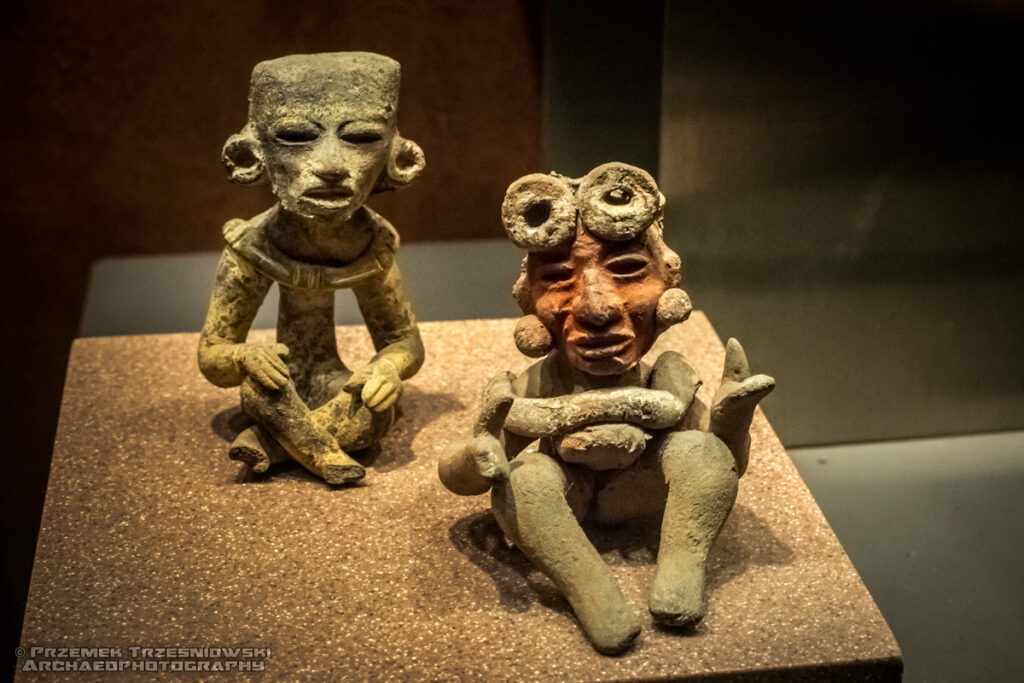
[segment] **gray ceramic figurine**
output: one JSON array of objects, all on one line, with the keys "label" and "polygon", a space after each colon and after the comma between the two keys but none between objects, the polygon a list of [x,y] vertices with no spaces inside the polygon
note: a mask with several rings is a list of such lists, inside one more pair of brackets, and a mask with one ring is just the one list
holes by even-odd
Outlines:
[{"label": "gray ceramic figurine", "polygon": [[[335,53],[289,56],[257,64],[252,74],[247,125],[224,144],[223,159],[233,182],[247,185],[268,180],[278,203],[249,220],[233,219],[224,226],[226,242],[198,349],[199,366],[210,382],[223,387],[240,386],[242,409],[256,424],[237,435],[228,454],[262,473],[272,463],[292,458],[331,484],[354,482],[365,476],[365,469],[348,454],[375,445],[391,426],[403,381],[413,375],[423,363],[424,350],[394,257],[399,238],[391,224],[364,204],[372,193],[406,186],[423,170],[424,156],[418,145],[399,136],[396,123],[400,74],[398,62],[372,53]],[[340,360],[334,329],[334,289],[352,288],[377,351],[370,362],[352,372]],[[269,288],[276,282],[281,290],[276,344],[247,343],[248,330]]]},{"label": "gray ceramic figurine", "polygon": [[611,524],[635,520],[661,520],[660,550],[648,607],[655,620],[671,627],[691,627],[704,617],[705,564],[709,550],[733,505],[749,453],[749,429],[756,404],[775,386],[770,376],[750,376],[743,350],[735,340],[728,340],[724,375],[710,412],[695,395],[701,381],[681,354],[667,350],[650,366],[640,361],[661,331],[688,318],[692,305],[680,288],[680,259],[663,241],[661,219],[664,199],[650,175],[635,167],[611,162],[578,179],[538,174],[522,177],[509,187],[501,213],[509,238],[529,252],[513,293],[525,314],[514,333],[517,346],[526,355],[543,358],[518,376],[506,372],[489,381],[472,439],[449,447],[438,464],[442,482],[455,493],[472,496],[490,490],[494,515],[506,536],[550,577],[568,601],[596,650],[610,655],[628,649],[641,630],[612,573],[579,524],[586,519]]}]

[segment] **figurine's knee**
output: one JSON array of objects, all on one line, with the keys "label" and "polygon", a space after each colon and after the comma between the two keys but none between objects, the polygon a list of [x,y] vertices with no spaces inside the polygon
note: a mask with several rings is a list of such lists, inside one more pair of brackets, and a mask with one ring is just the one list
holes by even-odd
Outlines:
[{"label": "figurine's knee", "polygon": [[293,384],[289,382],[279,390],[270,389],[247,377],[240,386],[240,400],[243,411],[252,419],[261,424],[276,424],[286,417],[290,410],[296,408],[296,402],[302,404]]},{"label": "figurine's knee", "polygon": [[562,495],[566,482],[565,475],[562,469],[552,457],[536,451],[530,451],[521,454],[510,463],[509,483],[517,489],[540,491],[546,490]]},{"label": "figurine's knee", "polygon": [[240,398],[241,406],[246,415],[254,419],[259,420],[260,416],[267,410],[268,398],[262,388],[250,378],[246,378],[242,383],[240,387]]},{"label": "figurine's knee", "polygon": [[362,407],[347,421],[336,425],[331,431],[342,447],[347,450],[356,451],[371,447],[383,438],[395,421],[395,408],[391,407],[384,411],[375,412]]},{"label": "figurine's knee", "polygon": [[313,412],[314,420],[335,438],[343,450],[356,451],[368,448],[380,441],[394,423],[396,410],[393,406],[381,412],[371,411],[360,402],[356,409],[352,410],[352,395],[342,391],[333,399]]},{"label": "figurine's knee", "polygon": [[698,550],[703,557],[727,517],[736,499],[738,488],[738,476],[735,462],[727,446],[714,436],[703,432],[681,432],[671,436],[662,453],[662,467],[669,487],[662,527],[662,549],[674,548],[678,542],[691,550]]},{"label": "figurine's knee", "polygon": [[515,478],[514,486],[530,490],[554,500],[564,500],[575,517],[580,520],[586,517],[595,493],[594,483],[583,468],[569,464],[564,464],[545,454],[537,452],[527,452],[514,459],[510,466],[510,479]]},{"label": "figurine's knee", "polygon": [[[555,460],[542,453],[532,451],[521,454],[510,463],[508,479],[492,488],[492,506],[496,519],[508,538],[520,547],[524,546],[523,533],[528,537],[532,536],[531,529],[546,520],[572,514],[565,497],[566,480],[564,472]],[[525,545],[531,545],[527,537]]]},{"label": "figurine's knee", "polygon": [[738,478],[735,459],[728,448],[721,440],[709,433],[693,430],[669,433],[661,450],[661,465],[667,483],[671,486],[676,483],[690,487],[702,481],[715,481],[730,482],[734,489]]},{"label": "figurine's knee", "polygon": [[508,478],[504,483],[495,485],[492,489],[492,498],[496,511],[500,509],[516,517],[519,507],[529,510],[539,507],[548,507],[558,501],[565,503],[565,474],[555,460],[542,453],[531,451],[520,454],[510,463]]}]

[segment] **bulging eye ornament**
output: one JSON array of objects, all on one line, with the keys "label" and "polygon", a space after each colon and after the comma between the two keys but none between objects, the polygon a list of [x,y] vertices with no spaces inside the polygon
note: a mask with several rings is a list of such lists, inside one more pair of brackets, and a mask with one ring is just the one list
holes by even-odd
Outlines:
[{"label": "bulging eye ornament", "polygon": [[574,188],[567,179],[560,175],[535,173],[522,177],[511,184],[506,193],[501,212],[506,232],[511,240],[519,247],[531,251],[552,251],[572,241],[575,234],[577,208]]},{"label": "bulging eye ornament", "polygon": [[581,219],[586,229],[601,238],[616,241],[628,241],[640,235],[661,216],[665,200],[652,177],[644,170],[621,163],[607,163],[595,168],[582,179],[577,195]]},{"label": "bulging eye ornament", "polygon": [[531,174],[518,179],[508,188],[502,207],[502,218],[507,235],[518,246],[531,252],[553,251],[572,242],[576,234],[577,217],[581,221],[584,229],[600,238],[615,241],[627,241],[635,238],[660,219],[665,201],[654,180],[646,171],[623,163],[613,162],[598,166],[582,178],[573,179],[557,174]]}]

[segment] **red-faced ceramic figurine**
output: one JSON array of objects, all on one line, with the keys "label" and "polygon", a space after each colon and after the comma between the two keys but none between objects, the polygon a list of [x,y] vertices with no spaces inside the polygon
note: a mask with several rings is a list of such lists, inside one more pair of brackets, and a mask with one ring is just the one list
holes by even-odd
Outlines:
[{"label": "red-faced ceramic figurine", "polygon": [[708,551],[732,508],[749,453],[749,429],[755,405],[775,386],[770,376],[750,376],[743,350],[735,340],[728,340],[723,380],[710,410],[695,396],[701,381],[681,354],[669,350],[650,366],[641,361],[661,331],[688,318],[692,305],[680,288],[680,258],[662,241],[663,198],[651,176],[639,168],[610,162],[577,179],[535,173],[515,181],[508,190],[501,212],[508,237],[529,252],[513,292],[524,314],[514,334],[518,349],[532,357],[544,357],[518,376],[502,372],[485,388],[482,411],[470,440],[450,446],[438,464],[442,482],[456,494],[473,495],[491,491],[493,512],[505,535],[550,577],[569,602],[595,649],[611,655],[629,649],[641,627],[610,571],[580,525],[587,520],[608,523],[661,519],[660,549],[648,606],[655,620],[667,626],[687,628],[703,618],[705,567]]}]

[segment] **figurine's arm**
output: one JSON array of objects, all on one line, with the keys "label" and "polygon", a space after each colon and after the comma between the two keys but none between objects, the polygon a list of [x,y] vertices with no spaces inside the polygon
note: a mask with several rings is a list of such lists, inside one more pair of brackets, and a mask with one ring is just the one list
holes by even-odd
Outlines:
[{"label": "figurine's arm", "polygon": [[214,290],[199,342],[198,359],[200,369],[206,378],[214,384],[223,387],[238,386],[248,375],[267,388],[281,388],[288,380],[288,370],[282,358],[288,351],[284,344],[265,345],[244,343],[250,326],[271,284],[269,280],[228,246],[222,254],[218,267]]},{"label": "figurine's arm", "polygon": [[354,292],[377,353],[366,366],[356,371],[343,389],[351,393],[359,392],[363,402],[369,409],[380,412],[387,409],[397,401],[402,391],[401,381],[414,375],[422,365],[425,353],[418,327],[406,294],[399,269],[394,263],[385,275],[354,287]]},{"label": "figurine's arm", "polygon": [[494,484],[507,478],[509,471],[508,461],[533,440],[520,438],[503,430],[505,419],[516,398],[513,388],[514,375],[506,372],[493,377],[484,389],[482,400],[482,408],[473,430],[474,437],[467,441],[454,444],[447,449],[438,462],[438,473],[443,484],[452,492],[462,495],[476,495],[486,492]]},{"label": "figurine's arm", "polygon": [[750,442],[750,428],[756,406],[764,397],[774,389],[775,382],[772,377],[761,374],[751,376],[748,361],[741,345],[736,339],[732,338],[727,341],[722,381],[714,399],[710,413],[709,430],[725,443],[736,459],[738,474],[742,476],[748,464]]}]

